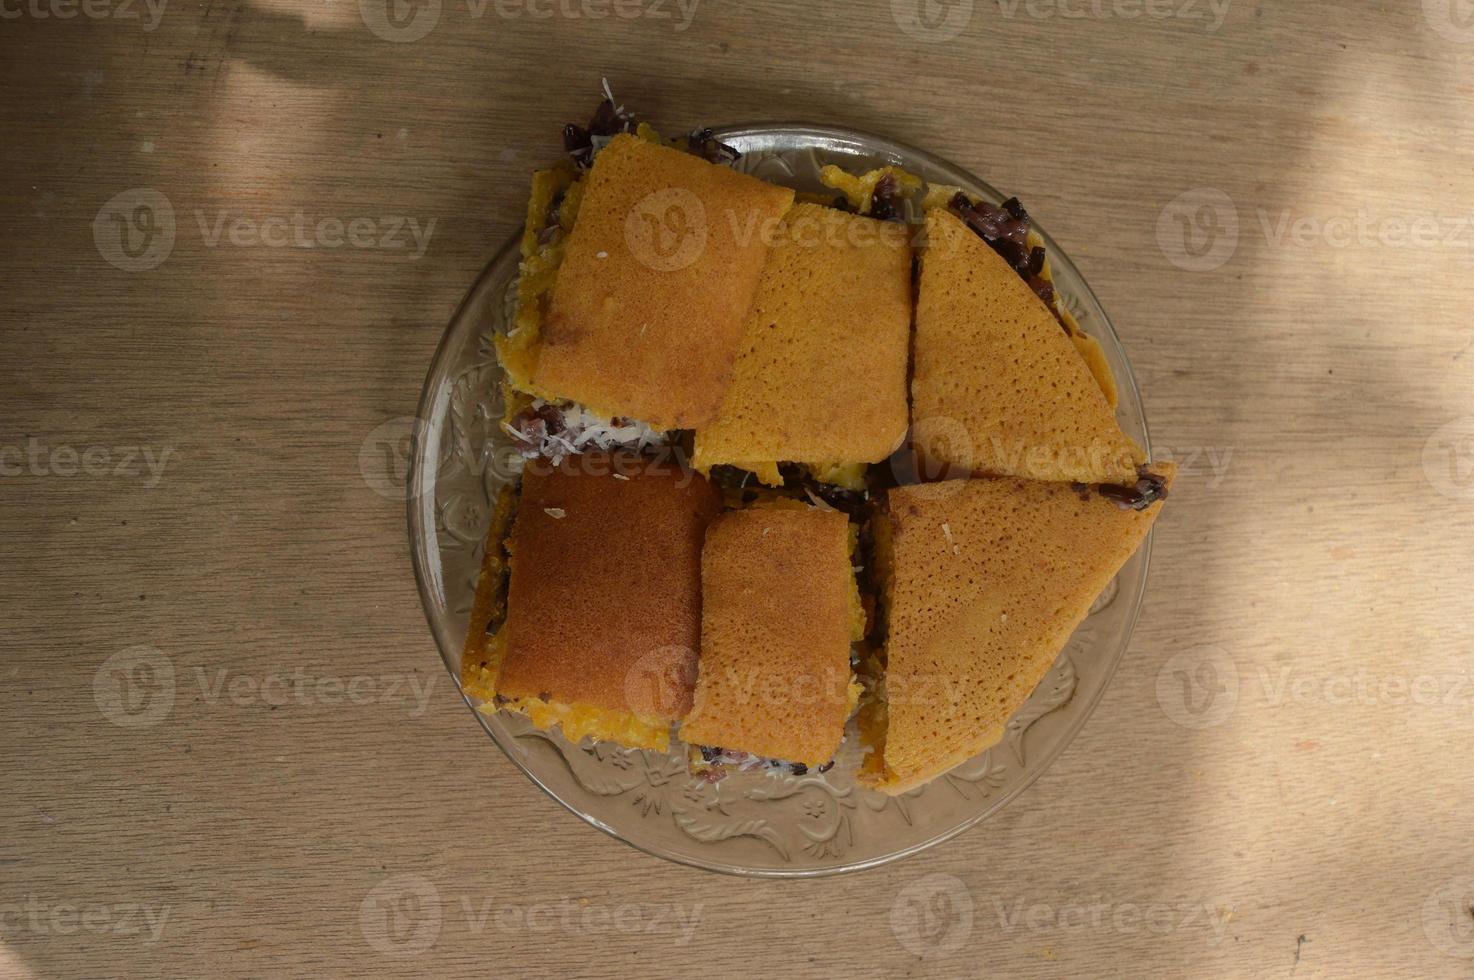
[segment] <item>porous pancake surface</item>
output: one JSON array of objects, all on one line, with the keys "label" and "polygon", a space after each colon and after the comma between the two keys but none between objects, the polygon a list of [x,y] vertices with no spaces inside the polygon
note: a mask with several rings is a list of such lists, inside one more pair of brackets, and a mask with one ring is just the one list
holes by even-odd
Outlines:
[{"label": "porous pancake surface", "polygon": [[581,403],[601,415],[632,417],[661,430],[699,427],[716,417],[733,368],[775,225],[793,202],[793,192],[679,151],[628,135],[616,136],[595,158],[543,323],[531,379],[535,389]]},{"label": "porous pancake surface", "polygon": [[704,530],[720,509],[719,492],[703,478],[668,464],[618,455],[590,454],[569,458],[554,470],[543,463],[529,464],[511,537],[504,655],[496,688],[497,694],[630,712],[642,716],[678,719],[688,710],[700,632],[700,561]]},{"label": "porous pancake surface", "polygon": [[906,377],[911,313],[911,258],[908,227],[806,203],[791,208],[770,253],[746,327],[746,336],[717,420],[696,432],[696,465],[791,462],[810,463],[877,463],[897,448],[907,427]]},{"label": "porous pancake surface", "polygon": [[[883,766],[869,766],[861,778],[887,792],[900,793],[938,775],[1000,740],[1006,723],[1042,679],[1094,601],[1144,539],[1162,506],[1160,501],[1142,511],[1124,510],[1092,489],[1012,478],[986,478],[903,487],[890,491],[882,519],[889,523],[885,694],[888,723],[884,733]],[[1174,471],[1170,463],[1152,467],[1170,484]]]},{"label": "porous pancake surface", "polygon": [[951,465],[967,472],[1089,483],[1131,483],[1145,455],[1120,429],[1108,400],[1074,342],[1031,289],[990,247],[947,210],[939,207],[928,213],[917,304],[913,378],[911,383],[913,434],[917,452],[930,463]]},{"label": "porous pancake surface", "polygon": [[725,513],[710,526],[703,554],[703,623],[701,657],[694,705],[679,734],[686,743],[739,750],[759,756],[818,767],[831,760],[840,743],[849,709],[852,570],[848,519],[841,513],[816,509],[756,508]]}]

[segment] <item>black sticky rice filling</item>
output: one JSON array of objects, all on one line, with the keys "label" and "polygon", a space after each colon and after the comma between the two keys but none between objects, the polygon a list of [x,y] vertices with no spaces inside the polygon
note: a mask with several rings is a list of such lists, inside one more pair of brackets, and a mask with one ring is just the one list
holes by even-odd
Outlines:
[{"label": "black sticky rice filling", "polygon": [[1042,276],[1046,253],[1043,246],[1029,246],[1030,217],[1017,198],[1010,198],[997,207],[983,201],[975,202],[959,191],[948,203],[948,209],[989,245],[1030,287],[1055,316],[1063,328],[1069,331],[1055,305],[1055,292],[1052,283]]},{"label": "black sticky rice filling", "polygon": [[[1167,498],[1168,490],[1165,479],[1142,466],[1138,468],[1138,479],[1134,484],[1128,485],[1103,484],[1095,487],[1095,491],[1103,498],[1109,500],[1122,510],[1144,511],[1157,502]],[[1074,484],[1074,489],[1081,494],[1082,498],[1088,498],[1090,488],[1083,484]]]},{"label": "black sticky rice filling", "polygon": [[[568,123],[563,130],[563,147],[580,171],[589,168],[598,149],[611,138],[622,133],[636,133],[640,120],[632,113],[605,97],[599,104],[586,126]],[[697,128],[684,137],[687,151],[717,165],[729,165],[737,161],[741,155],[735,148],[718,140],[711,128]]]},{"label": "black sticky rice filling", "polygon": [[591,166],[594,154],[601,145],[619,133],[634,133],[638,125],[638,120],[634,115],[606,98],[601,101],[586,126],[570,123],[565,126],[563,132],[563,142],[565,150],[579,169],[586,169]]},{"label": "black sticky rice filling", "polygon": [[[803,763],[791,763],[715,746],[698,746],[703,763],[711,767],[709,778],[719,779],[725,776],[725,767],[734,766],[744,771],[773,771],[799,776],[808,775],[809,767]],[[832,759],[814,771],[823,774],[833,768],[836,762]]]}]

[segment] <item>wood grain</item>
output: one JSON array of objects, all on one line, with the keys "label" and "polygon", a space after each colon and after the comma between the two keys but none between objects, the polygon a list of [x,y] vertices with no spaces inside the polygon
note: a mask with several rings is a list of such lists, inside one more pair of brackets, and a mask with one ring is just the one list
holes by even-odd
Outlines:
[{"label": "wood grain", "polygon": [[[440,13],[426,37],[395,43],[373,33],[375,1],[172,0],[152,25],[149,7],[6,0],[0,31],[1,258],[0,573],[0,974],[6,977],[260,975],[737,976],[1468,976],[1474,951],[1474,865],[1466,818],[1473,804],[1474,346],[1468,285],[1474,253],[1474,31],[1441,14],[1460,5],[1230,1],[1219,24],[1205,0],[1093,5],[1085,0],[952,0],[916,29],[913,2],[716,3],[619,6],[642,17],[591,16],[602,4],[414,0],[405,17]],[[411,580],[401,503],[375,492],[360,470],[359,450],[380,423],[410,415],[440,332],[475,274],[518,225],[529,168],[556,153],[559,125],[587,114],[603,75],[625,101],[666,127],[763,119],[822,121],[876,131],[931,149],[1021,196],[1088,275],[1131,352],[1158,448],[1184,464],[1178,491],[1157,530],[1150,592],[1129,655],[1086,730],[1038,783],[990,822],[900,865],[831,880],[755,883],[690,871],[642,855],[560,812],[479,734],[434,653]],[[110,199],[144,187],[166,196],[177,219],[173,249],[154,269],[120,269]],[[121,728],[100,708],[110,692],[147,693],[158,677],[112,672],[136,646],[158,651],[175,671],[176,699],[159,725]],[[331,246],[318,221],[433,220],[426,249]],[[1196,218],[1238,219],[1238,245],[1213,269],[1183,251],[1179,217]],[[252,231],[293,229],[299,212],[310,247],[252,244]],[[441,924],[423,953],[402,953],[436,912]],[[417,875],[434,890],[417,908],[400,888]],[[354,698],[315,683],[361,678]],[[165,461],[156,480],[131,446]],[[1212,664],[1221,701],[1203,708]]]}]

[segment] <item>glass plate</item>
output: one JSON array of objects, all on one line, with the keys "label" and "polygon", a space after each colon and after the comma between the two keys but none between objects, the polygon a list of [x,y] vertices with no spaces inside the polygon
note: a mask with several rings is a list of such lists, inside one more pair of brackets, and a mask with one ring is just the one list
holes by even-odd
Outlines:
[{"label": "glass plate", "polygon": [[[507,756],[555,800],[590,824],[650,854],[697,867],[741,875],[814,876],[873,867],[941,843],[997,811],[1036,779],[1082,727],[1123,655],[1142,599],[1150,551],[1150,537],[1094,607],[1029,700],[1008,723],[1004,741],[927,785],[894,799],[859,787],[852,779],[860,754],[852,723],[835,768],[800,777],[738,772],[715,784],[689,778],[679,742],[666,754],[588,743],[570,744],[557,734],[539,733],[517,714],[474,714]],[[409,489],[409,526],[414,564],[423,605],[446,667],[455,678],[489,519],[489,500],[517,472],[518,456],[499,429],[502,408],[491,334],[510,319],[519,258],[516,237],[486,267],[448,327],[429,371],[416,424]],[[829,127],[791,124],[756,124],[716,130],[719,138],[743,152],[736,168],[800,190],[821,191],[818,169],[829,162],[859,173],[888,163],[998,204],[1004,196],[966,171],[923,151],[868,134]],[[1048,249],[1055,286],[1081,328],[1100,342],[1119,387],[1118,418],[1125,432],[1150,452],[1146,423],[1129,363],[1100,304],[1065,253],[1035,224]]]}]

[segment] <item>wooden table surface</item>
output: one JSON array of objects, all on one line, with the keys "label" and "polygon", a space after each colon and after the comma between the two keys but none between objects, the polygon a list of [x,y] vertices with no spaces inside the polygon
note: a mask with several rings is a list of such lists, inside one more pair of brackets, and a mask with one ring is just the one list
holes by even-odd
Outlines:
[{"label": "wooden table surface", "polygon": [[[1467,0],[1316,4],[1286,0],[813,0],[809,3],[617,0],[2,0],[0,360],[0,597],[0,976],[935,976],[1452,977],[1474,973],[1474,614],[1474,142],[1474,24]],[[1117,324],[1143,390],[1157,449],[1184,469],[1158,530],[1147,600],[1131,648],[1091,722],[1043,778],[994,819],[923,855],[866,873],[802,882],[742,881],[664,863],[590,829],[546,799],[480,732],[438,659],[411,579],[402,503],[360,452],[382,424],[411,416],[436,341],[471,280],[520,223],[529,169],[556,156],[561,123],[587,117],[605,75],[620,98],[666,128],[760,119],[821,121],[879,132],[938,152],[1021,197],[1078,262]]]}]

